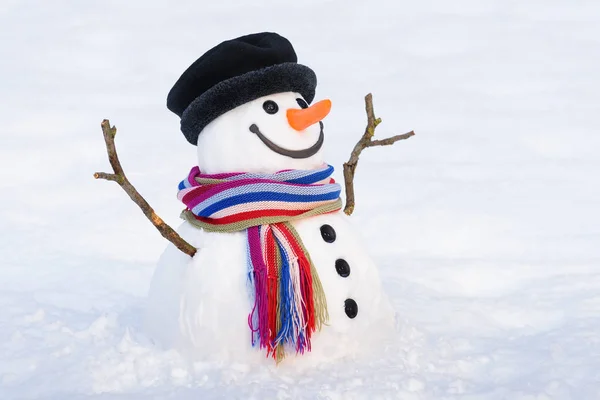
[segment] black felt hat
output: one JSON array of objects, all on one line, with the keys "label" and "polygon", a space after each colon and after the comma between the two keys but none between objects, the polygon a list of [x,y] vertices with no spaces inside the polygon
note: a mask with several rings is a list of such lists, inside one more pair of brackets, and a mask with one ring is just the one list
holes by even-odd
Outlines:
[{"label": "black felt hat", "polygon": [[196,145],[199,134],[208,123],[226,112],[255,99],[272,94],[291,91],[300,93],[308,103],[313,101],[316,85],[316,76],[310,68],[297,63],[297,57],[291,43],[285,38],[275,33],[266,32],[244,36],[223,42],[205,53],[186,70],[174,85],[167,97],[167,107],[181,118],[181,130],[189,142]]}]

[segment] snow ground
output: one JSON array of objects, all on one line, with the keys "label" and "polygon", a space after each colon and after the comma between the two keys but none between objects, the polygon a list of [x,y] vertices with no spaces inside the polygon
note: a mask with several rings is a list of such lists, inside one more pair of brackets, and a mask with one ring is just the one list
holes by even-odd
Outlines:
[{"label": "snow ground", "polygon": [[[0,340],[0,399],[272,398],[353,399],[600,399],[600,122],[600,5],[597,1],[515,0],[399,1],[181,1],[2,1],[0,5],[1,197]],[[180,207],[175,197],[176,185],[194,162],[195,152],[178,131],[178,119],[164,107],[167,92],[179,75],[198,55],[221,40],[261,30],[275,30],[292,39],[302,62],[314,68],[320,80],[317,98],[331,97],[334,109],[326,122],[329,162],[339,167],[364,129],[363,95],[372,90],[377,114],[383,118],[379,137],[415,129],[417,136],[390,148],[365,151],[357,175],[358,204],[354,218],[376,260],[399,317],[397,342],[384,354],[359,363],[347,363],[298,376],[285,369],[254,370],[242,365],[190,364],[177,354],[153,349],[140,332],[141,311],[153,268],[166,243],[114,183],[93,181],[92,172],[109,169],[98,123],[108,116],[118,127],[117,147],[130,178],[166,221],[177,226]]]}]

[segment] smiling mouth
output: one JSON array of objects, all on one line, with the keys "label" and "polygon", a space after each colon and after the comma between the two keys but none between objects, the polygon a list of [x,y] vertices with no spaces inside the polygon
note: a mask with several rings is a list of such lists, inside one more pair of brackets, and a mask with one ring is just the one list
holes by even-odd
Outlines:
[{"label": "smiling mouth", "polygon": [[320,134],[318,139],[316,143],[310,147],[305,149],[299,150],[291,150],[283,148],[274,143],[261,133],[257,125],[253,123],[249,128],[250,131],[258,136],[259,138],[268,148],[277,153],[291,158],[300,159],[308,158],[312,156],[318,152],[322,146],[324,141],[323,124],[320,120],[319,122],[320,128]]}]

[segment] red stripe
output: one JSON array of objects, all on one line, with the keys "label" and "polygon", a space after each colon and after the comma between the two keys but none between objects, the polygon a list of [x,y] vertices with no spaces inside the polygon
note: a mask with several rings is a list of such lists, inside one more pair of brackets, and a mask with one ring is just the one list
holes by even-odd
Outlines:
[{"label": "red stripe", "polygon": [[257,218],[277,216],[296,216],[306,212],[308,210],[284,210],[270,209],[268,210],[260,210],[244,212],[220,218],[213,218],[201,217],[194,215],[196,219],[205,223],[215,225],[224,225]]},{"label": "red stripe", "polygon": [[270,229],[266,236],[266,254],[268,274],[268,299],[269,343],[268,342],[269,350],[273,352],[273,357],[276,358],[276,349],[272,347],[277,334],[277,305],[278,295],[278,279],[279,281],[278,273],[277,256],[278,252],[273,231]]},{"label": "red stripe", "polygon": [[200,186],[196,187],[185,194],[181,200],[184,204],[188,205],[194,198],[204,193],[213,188],[214,188],[214,185],[203,185],[205,186]]}]

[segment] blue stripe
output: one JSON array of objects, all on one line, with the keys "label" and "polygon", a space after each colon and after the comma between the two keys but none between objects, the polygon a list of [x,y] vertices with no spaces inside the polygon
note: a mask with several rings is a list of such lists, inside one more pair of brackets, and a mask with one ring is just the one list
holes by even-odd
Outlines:
[{"label": "blue stripe", "polygon": [[242,194],[229,197],[203,208],[203,203],[201,203],[195,207],[192,211],[195,215],[202,217],[209,217],[213,214],[223,209],[236,205],[254,202],[271,201],[294,202],[313,202],[331,200],[336,200],[340,194],[340,190],[332,192],[318,195],[302,195],[285,193],[271,192],[257,192],[249,194]]},{"label": "blue stripe", "polygon": [[331,175],[333,171],[333,167],[329,165],[328,167],[306,176],[302,176],[294,179],[287,180],[288,183],[303,184],[312,184],[323,180],[327,178]]},{"label": "blue stripe", "polygon": [[286,343],[294,343],[294,336],[292,320],[296,310],[293,303],[293,294],[292,279],[290,275],[289,260],[289,256],[280,242],[278,238],[274,235],[278,247],[281,254],[281,275],[279,281],[280,282],[279,289],[281,302],[277,305],[280,309],[280,329],[275,339],[275,343],[277,344],[281,342]]}]

